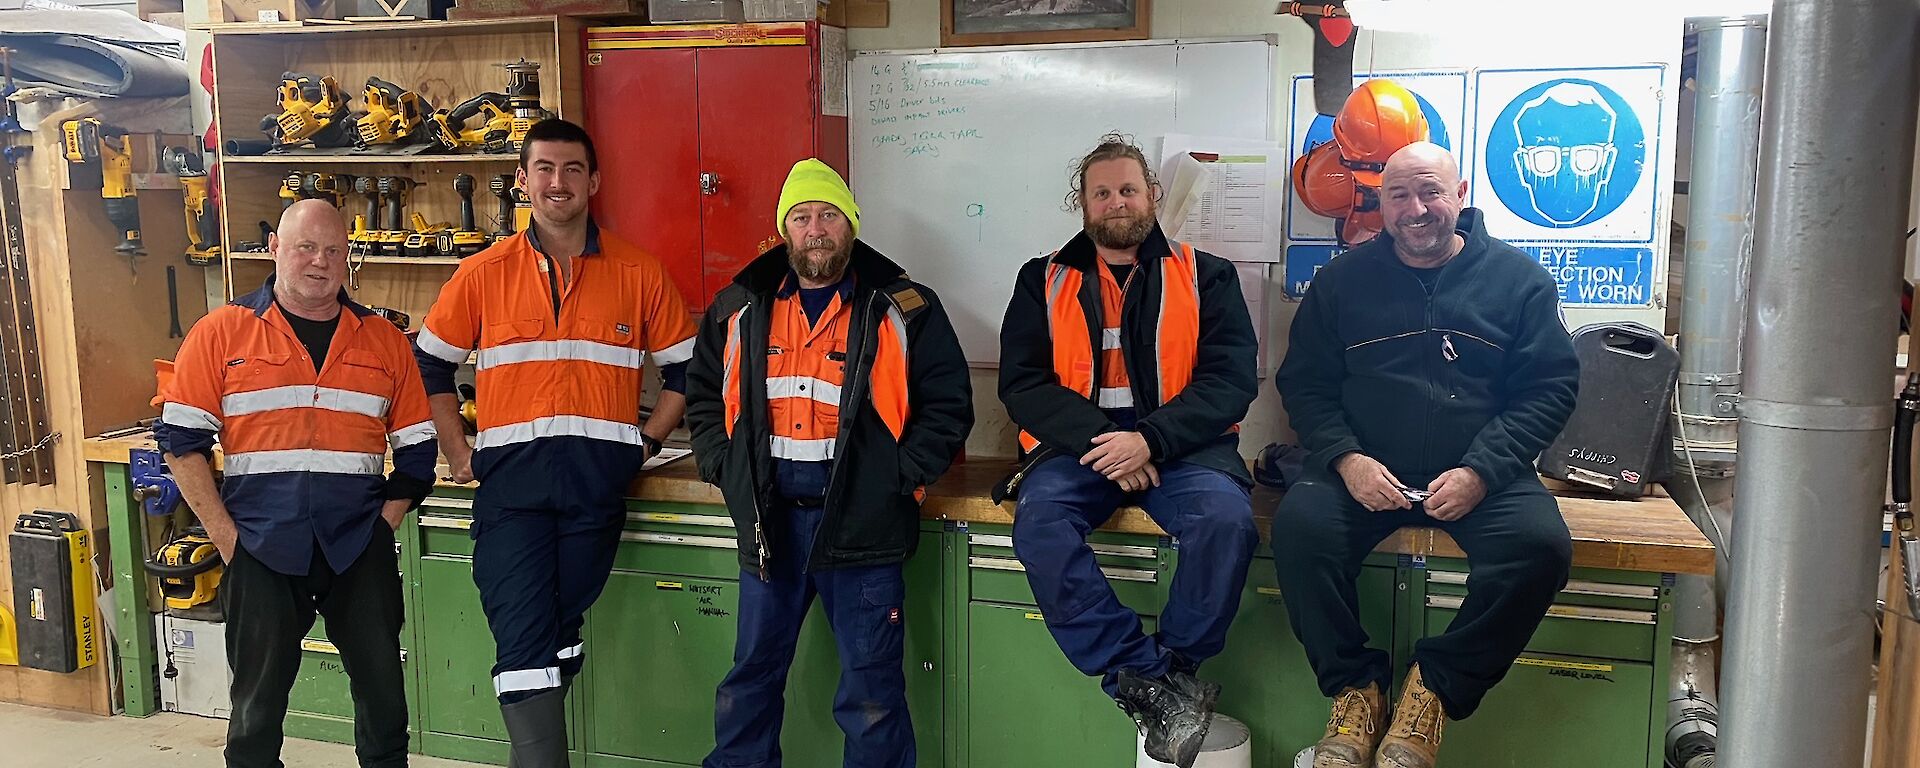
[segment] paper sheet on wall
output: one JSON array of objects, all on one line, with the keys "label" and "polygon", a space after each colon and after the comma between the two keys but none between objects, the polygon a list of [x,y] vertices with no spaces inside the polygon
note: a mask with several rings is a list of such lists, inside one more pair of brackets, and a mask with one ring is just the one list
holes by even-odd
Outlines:
[{"label": "paper sheet on wall", "polygon": [[1162,139],[1160,175],[1165,195],[1161,203],[1162,226],[1171,237],[1235,262],[1278,263],[1282,252],[1282,203],[1288,175],[1283,148],[1275,143],[1238,139],[1169,134]]}]

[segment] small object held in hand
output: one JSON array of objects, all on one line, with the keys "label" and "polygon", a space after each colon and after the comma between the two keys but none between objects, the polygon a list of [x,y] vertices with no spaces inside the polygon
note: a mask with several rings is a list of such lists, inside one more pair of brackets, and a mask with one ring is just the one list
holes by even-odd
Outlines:
[{"label": "small object held in hand", "polygon": [[1423,502],[1432,496],[1434,492],[1401,487],[1397,489],[1408,501],[1416,503]]}]

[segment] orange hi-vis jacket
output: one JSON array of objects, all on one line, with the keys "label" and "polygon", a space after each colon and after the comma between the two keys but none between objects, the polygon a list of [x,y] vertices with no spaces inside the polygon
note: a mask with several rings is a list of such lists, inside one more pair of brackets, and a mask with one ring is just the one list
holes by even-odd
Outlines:
[{"label": "orange hi-vis jacket", "polygon": [[1257,393],[1258,340],[1242,293],[1240,272],[1232,262],[1170,240],[1156,224],[1137,248],[1136,259],[1123,284],[1116,284],[1089,234],[1078,233],[1054,254],[1029,260],[1020,269],[1000,330],[999,396],[1020,432],[1020,445],[1029,465],[1057,454],[1084,455],[1098,434],[1126,430],[1139,432],[1156,462],[1187,462],[1217,469],[1250,484],[1244,460],[1238,455],[1236,427]]},{"label": "orange hi-vis jacket", "polygon": [[[1138,266],[1129,273],[1126,287],[1119,284],[1102,264],[1093,269],[1099,276],[1100,342],[1096,351],[1087,321],[1094,316],[1081,304],[1084,271],[1055,261],[1047,270],[1047,317],[1052,340],[1053,367],[1060,384],[1094,401],[1101,408],[1132,408],[1135,402],[1122,341],[1121,312],[1124,295],[1142,269]],[[1191,382],[1198,355],[1200,316],[1199,284],[1195,264],[1195,249],[1190,245],[1169,241],[1171,253],[1159,261],[1162,288],[1154,322],[1155,336],[1153,382],[1161,405],[1174,398]],[[1019,436],[1022,452],[1033,452],[1041,442],[1023,429]],[[1100,386],[1094,387],[1097,369]]]},{"label": "orange hi-vis jacket", "polygon": [[[847,336],[854,312],[837,294],[817,322],[811,326],[796,294],[774,300],[766,354],[765,386],[769,412],[770,456],[791,461],[828,461],[835,458],[844,379],[847,368]],[[906,323],[898,308],[889,303],[875,331],[873,360],[866,391],[877,414],[897,441],[903,435],[910,412],[907,383]],[[728,318],[728,334],[724,377],[727,433],[730,438],[738,421],[740,397],[738,356],[741,346],[738,311]]]},{"label": "orange hi-vis jacket", "polygon": [[641,454],[640,409],[644,354],[663,366],[691,358],[695,330],[676,289],[658,260],[610,234],[591,227],[585,252],[573,260],[570,278],[562,276],[555,260],[541,251],[534,230],[525,231],[463,261],[429,312],[416,343],[421,353],[448,363],[466,362],[470,350],[478,349],[475,384],[478,426],[473,471],[482,478],[506,456],[551,446],[582,457],[587,466],[567,462],[579,476],[555,476],[553,462],[536,462],[525,479],[542,487],[571,482],[605,483],[595,489],[617,492],[638,468],[637,461],[597,461],[609,447],[629,446],[631,459]]},{"label": "orange hi-vis jacket", "polygon": [[317,373],[307,352],[274,301],[271,277],[264,287],[212,312],[196,324],[183,342],[155,431],[161,449],[176,456],[206,450],[216,432],[224,453],[222,497],[247,552],[278,573],[307,574],[316,539],[334,573],[344,571],[364,551],[386,496],[386,452],[394,448],[394,474],[408,476],[415,487],[429,488],[433,477],[435,430],[410,345],[396,327],[340,294],[343,305],[324,365]]}]

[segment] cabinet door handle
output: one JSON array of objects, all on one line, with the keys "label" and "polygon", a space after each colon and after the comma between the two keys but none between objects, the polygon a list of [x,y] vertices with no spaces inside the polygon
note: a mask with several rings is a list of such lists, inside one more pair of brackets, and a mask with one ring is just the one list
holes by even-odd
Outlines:
[{"label": "cabinet door handle", "polygon": [[700,187],[702,195],[713,195],[717,193],[717,189],[719,182],[717,175],[711,172],[702,172],[700,175]]}]

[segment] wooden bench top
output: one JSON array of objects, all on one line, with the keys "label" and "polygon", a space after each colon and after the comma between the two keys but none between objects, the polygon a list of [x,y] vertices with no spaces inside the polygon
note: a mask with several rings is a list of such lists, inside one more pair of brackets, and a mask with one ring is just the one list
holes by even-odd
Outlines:
[{"label": "wooden bench top", "polygon": [[[1555,493],[1574,542],[1574,566],[1653,572],[1712,574],[1714,567],[1714,548],[1672,500],[1661,495],[1623,501],[1561,490]],[[922,510],[924,518],[969,523],[1012,524],[1015,506],[1011,501],[997,505],[990,500],[990,489],[1010,472],[1012,463],[1002,459],[979,459],[956,466],[930,488]],[[720,490],[701,481],[691,456],[635,478],[627,495],[639,500],[724,505]],[[1435,528],[1404,528],[1386,539],[1376,552],[1439,557],[1465,557],[1450,536]],[[85,440],[84,455],[91,462],[128,463],[128,450],[156,448],[149,432],[141,431]],[[1126,506],[1102,527],[1102,531],[1161,536],[1166,534],[1139,508]],[[1271,516],[1281,494],[1263,487],[1255,491],[1254,516],[1264,540],[1270,535]],[[473,489],[477,484],[458,485],[443,479],[436,484],[440,487]]]}]

